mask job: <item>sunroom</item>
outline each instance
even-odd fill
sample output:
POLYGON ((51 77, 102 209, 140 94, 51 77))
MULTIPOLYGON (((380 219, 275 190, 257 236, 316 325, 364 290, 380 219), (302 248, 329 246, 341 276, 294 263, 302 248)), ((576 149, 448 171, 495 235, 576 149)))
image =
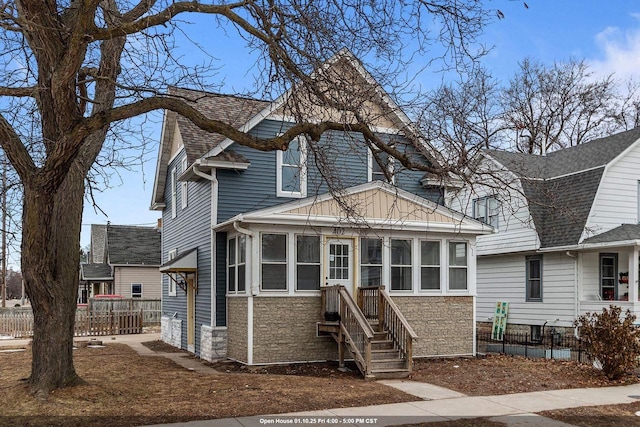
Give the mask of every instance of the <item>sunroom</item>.
POLYGON ((339 204, 328 194, 236 216, 214 228, 215 233, 226 233, 226 271, 228 327, 228 357, 250 364, 336 359, 336 343, 317 334, 317 323, 322 320, 321 289, 341 285, 355 300, 360 289, 383 286, 419 336, 415 356, 474 353, 475 241, 477 235, 492 232, 491 227, 384 183, 377 181, 348 189, 339 204), (349 206, 349 217, 344 212, 344 206, 349 206))

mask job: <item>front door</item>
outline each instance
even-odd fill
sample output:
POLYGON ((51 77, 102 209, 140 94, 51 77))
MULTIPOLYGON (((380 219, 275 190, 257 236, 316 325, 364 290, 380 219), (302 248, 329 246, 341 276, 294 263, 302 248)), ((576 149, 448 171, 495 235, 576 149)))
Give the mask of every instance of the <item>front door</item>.
POLYGON ((331 239, 327 241, 326 250, 327 269, 325 274, 327 286, 341 285, 345 286, 346 290, 353 295, 354 291, 354 268, 353 241, 350 239, 331 239))

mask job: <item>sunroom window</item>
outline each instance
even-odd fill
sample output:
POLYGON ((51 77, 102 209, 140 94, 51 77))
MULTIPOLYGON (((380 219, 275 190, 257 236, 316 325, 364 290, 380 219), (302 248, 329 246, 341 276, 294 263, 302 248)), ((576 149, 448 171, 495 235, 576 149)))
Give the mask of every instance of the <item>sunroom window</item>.
POLYGON ((421 290, 440 290, 440 241, 420 241, 421 257, 421 290))
POLYGON ((412 290, 412 265, 411 244, 411 240, 391 240, 391 290, 412 290))
POLYGON ((300 291, 316 290, 320 290, 320 238, 317 236, 310 236, 298 235, 296 238, 296 289, 300 291))
POLYGON ((380 286, 382 283, 382 239, 368 238, 362 238, 360 241, 360 255, 361 277, 361 286, 364 287, 380 286))
POLYGON ((264 233, 261 237, 261 290, 287 290, 287 234, 270 234, 264 233))
POLYGON ((449 242, 449 290, 467 290, 467 271, 468 267, 467 262, 467 244, 464 242, 449 242))

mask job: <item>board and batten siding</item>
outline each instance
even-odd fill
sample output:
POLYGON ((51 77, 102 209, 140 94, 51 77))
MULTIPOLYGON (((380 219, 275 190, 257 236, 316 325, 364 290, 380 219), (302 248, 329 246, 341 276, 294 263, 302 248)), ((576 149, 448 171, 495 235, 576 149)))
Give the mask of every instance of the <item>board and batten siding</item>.
POLYGON ((491 322, 493 318, 495 303, 500 300, 509 302, 508 323, 531 325, 541 325, 546 322, 551 326, 559 326, 570 327, 575 317, 575 279, 576 259, 568 256, 564 253, 544 253, 543 258, 542 285, 542 302, 526 302, 526 255, 519 254, 498 256, 487 256, 479 257, 477 261, 477 296, 476 320, 480 322, 491 322))
POLYGON ((126 298, 131 298, 131 285, 135 283, 142 283, 142 299, 161 299, 161 284, 162 278, 158 267, 124 266, 121 267, 114 267, 114 283, 115 293, 123 296, 126 298))
POLYGON ((504 189, 504 185, 494 184, 496 185, 479 185, 472 190, 468 188, 463 189, 458 192, 448 195, 447 206, 456 211, 461 212, 470 217, 474 217, 473 200, 493 194, 497 188, 502 188, 496 195, 500 203, 500 209, 498 221, 498 229, 492 234, 477 236, 477 252, 478 256, 510 253, 536 250, 540 247, 538 236, 531 217, 526 200, 521 193, 521 188, 519 182, 512 182, 513 188, 504 189))
MULTIPOLYGON (((185 154, 184 149, 170 164, 167 171, 167 184, 164 190, 164 194, 166 206, 163 212, 162 251, 162 262, 167 263, 169 251, 176 249, 179 255, 194 248, 198 249, 197 261, 198 265, 196 302, 195 313, 195 353, 200 354, 201 328, 202 324, 211 326, 211 240, 210 232, 211 216, 211 182, 207 180, 191 181, 187 183, 188 200, 187 207, 183 209, 181 205, 181 196, 182 186, 178 182, 176 201, 177 205, 176 218, 171 218, 171 197, 170 178, 171 170, 176 166, 180 171, 180 164, 185 154)), ((163 275, 163 298, 162 315, 171 317, 175 314, 177 319, 182 320, 182 348, 187 348, 187 311, 186 292, 177 286, 176 296, 168 296, 168 277, 163 275)))
POLYGON ((640 145, 636 144, 622 157, 617 161, 608 165, 602 178, 581 239, 610 230, 623 224, 635 224, 640 222, 639 201, 640 161, 640 145))

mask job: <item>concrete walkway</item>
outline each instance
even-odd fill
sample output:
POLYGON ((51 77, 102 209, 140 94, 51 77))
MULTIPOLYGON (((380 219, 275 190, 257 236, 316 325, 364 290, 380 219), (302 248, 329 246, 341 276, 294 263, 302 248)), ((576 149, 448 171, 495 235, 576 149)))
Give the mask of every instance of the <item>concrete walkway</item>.
MULTIPOLYGON (((320 411, 196 421, 162 425, 168 426, 203 427, 247 427, 284 424, 297 426, 310 424, 338 426, 391 426, 403 424, 436 422, 466 418, 485 417, 512 427, 569 427, 571 425, 535 415, 543 411, 577 407, 631 403, 640 399, 640 384, 614 387, 572 389, 489 396, 470 396, 434 385, 404 380, 387 380, 379 382, 419 397, 421 401, 361 407, 328 409, 320 411)), ((186 353, 157 353, 141 344, 142 342, 159 340, 159 333, 144 334, 96 337, 104 343, 120 343, 128 345, 141 355, 168 358, 185 368, 205 374, 220 374, 186 353)), ((31 340, 0 340, 0 350, 19 348, 28 345, 31 340)), ((89 341, 91 337, 75 339, 77 341, 89 341)))

